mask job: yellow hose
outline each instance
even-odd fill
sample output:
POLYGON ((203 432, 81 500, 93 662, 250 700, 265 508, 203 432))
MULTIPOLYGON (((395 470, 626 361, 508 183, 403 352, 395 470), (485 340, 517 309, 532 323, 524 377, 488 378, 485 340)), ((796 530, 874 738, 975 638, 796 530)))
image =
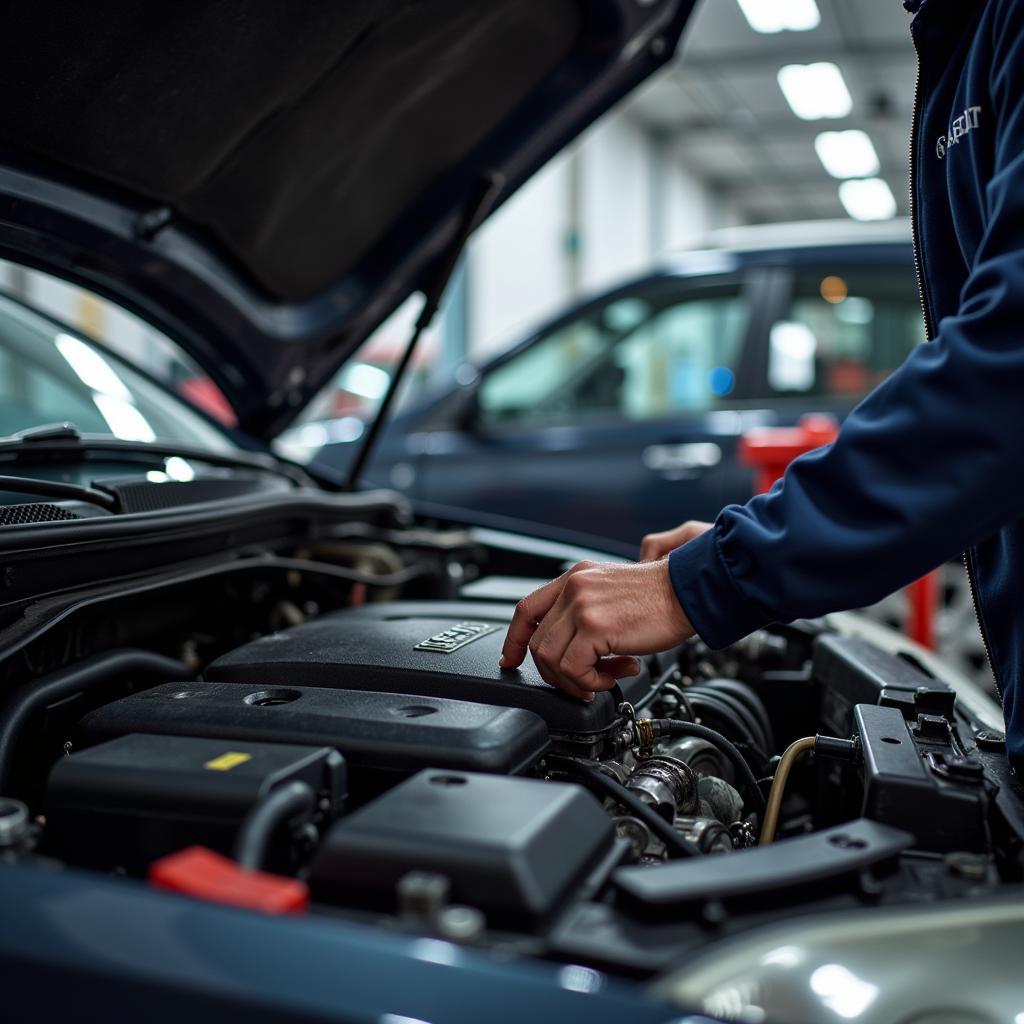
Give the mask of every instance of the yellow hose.
POLYGON ((776 770, 767 802, 759 841, 759 845, 768 845, 774 841, 780 811, 785 789, 791 769, 798 758, 805 752, 813 749, 816 737, 807 737, 798 740, 789 745, 783 754, 776 770))

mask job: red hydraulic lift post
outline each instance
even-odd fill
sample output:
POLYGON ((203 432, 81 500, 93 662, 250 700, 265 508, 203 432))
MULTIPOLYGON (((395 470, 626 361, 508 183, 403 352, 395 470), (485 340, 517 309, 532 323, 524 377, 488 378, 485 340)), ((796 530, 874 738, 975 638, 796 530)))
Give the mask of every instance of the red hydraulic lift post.
MULTIPOLYGON (((739 451, 741 462, 755 469, 755 489, 757 493, 766 493, 784 473, 790 462, 797 457, 834 441, 840 429, 832 417, 821 414, 810 414, 803 417, 795 427, 760 427, 749 430, 741 440, 739 451)), ((934 571, 907 586, 908 612, 906 631, 908 636, 929 649, 935 649, 934 623, 938 601, 938 571, 934 571)))

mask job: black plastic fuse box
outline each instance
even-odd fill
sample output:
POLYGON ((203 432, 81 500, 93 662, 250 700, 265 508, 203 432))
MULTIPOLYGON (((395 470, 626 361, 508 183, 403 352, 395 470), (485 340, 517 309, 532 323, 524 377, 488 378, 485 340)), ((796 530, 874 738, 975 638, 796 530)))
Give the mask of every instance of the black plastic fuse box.
POLYGON ((984 851, 988 846, 987 819, 989 798, 982 765, 974 759, 960 757, 947 740, 921 733, 921 719, 943 726, 948 737, 948 724, 938 716, 921 716, 916 735, 911 732, 899 708, 857 704, 854 714, 863 765, 864 817, 914 833, 916 848, 937 852, 984 851))
POLYGON ((72 863, 105 868, 120 867, 140 873, 152 860, 195 843, 230 854, 241 821, 252 807, 278 786, 294 781, 306 782, 319 797, 320 814, 329 819, 343 807, 346 788, 346 766, 340 753, 328 748, 180 736, 131 735, 106 742, 58 761, 51 772, 46 792, 47 850, 72 863))

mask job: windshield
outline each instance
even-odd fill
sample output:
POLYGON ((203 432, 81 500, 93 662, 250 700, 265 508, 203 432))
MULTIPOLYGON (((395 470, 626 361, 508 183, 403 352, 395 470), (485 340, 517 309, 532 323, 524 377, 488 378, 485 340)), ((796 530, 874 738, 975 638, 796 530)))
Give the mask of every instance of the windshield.
POLYGON ((235 448, 224 435, 185 404, 106 351, 11 300, 0 296, 0 434, 6 435, 46 424, 70 421, 83 433, 99 434, 132 441, 167 441, 202 448, 213 453, 229 453, 235 448))

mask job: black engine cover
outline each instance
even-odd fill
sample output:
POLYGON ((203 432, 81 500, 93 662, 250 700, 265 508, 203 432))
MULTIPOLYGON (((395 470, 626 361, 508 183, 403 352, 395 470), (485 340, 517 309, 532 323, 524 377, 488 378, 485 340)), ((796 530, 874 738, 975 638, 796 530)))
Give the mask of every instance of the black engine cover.
MULTIPOLYGON (((399 602, 374 604, 324 616, 251 642, 214 661, 204 674, 208 680, 264 685, 298 685, 415 694, 527 709, 544 718, 551 733, 581 735, 601 732, 616 721, 616 698, 611 692, 599 693, 591 703, 563 694, 543 681, 529 656, 520 670, 502 671, 498 664, 504 637, 515 606, 481 602, 399 602)), ((653 685, 646 665, 640 675, 619 683, 625 699, 635 701, 653 685)))
POLYGON ((364 797, 369 783, 384 787, 425 767, 514 774, 527 770, 548 748, 548 735, 542 719, 524 710, 413 695, 298 687, 243 686, 217 683, 170 683, 148 689, 97 708, 81 720, 73 736, 77 747, 131 733, 141 733, 311 745, 333 747, 345 755, 353 794, 364 797))

